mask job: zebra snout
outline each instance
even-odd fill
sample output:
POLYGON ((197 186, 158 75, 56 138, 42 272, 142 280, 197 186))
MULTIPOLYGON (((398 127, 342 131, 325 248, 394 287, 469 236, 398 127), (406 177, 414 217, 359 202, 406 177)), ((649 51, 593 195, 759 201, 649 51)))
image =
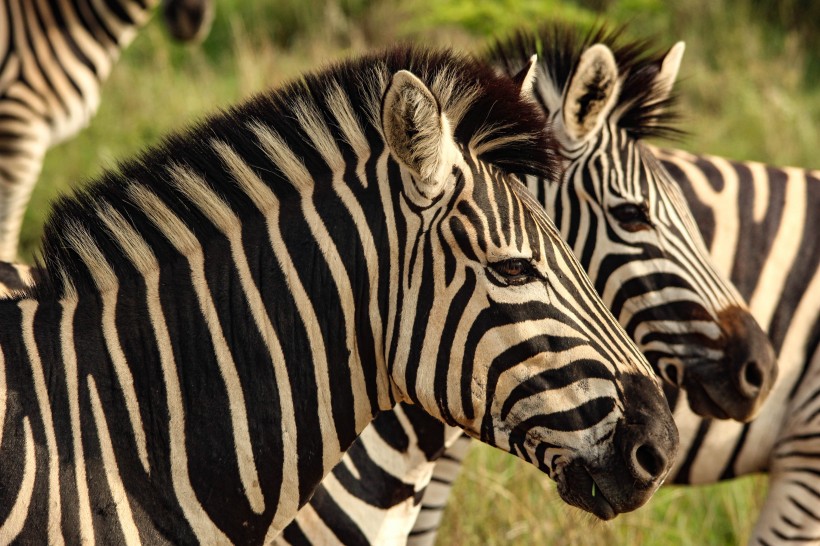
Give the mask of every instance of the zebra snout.
POLYGON ((677 453, 678 443, 678 430, 663 399, 657 400, 650 395, 657 387, 647 378, 639 376, 628 376, 623 379, 625 404, 624 418, 615 435, 615 441, 619 446, 627 468, 633 480, 647 487, 659 485, 671 467, 677 453))
POLYGON ((651 488, 660 484, 670 469, 678 448, 678 432, 664 399, 657 399, 650 394, 657 388, 650 384, 650 379, 639 376, 629 376, 623 379, 626 407, 623 420, 619 425, 615 437, 615 442, 619 447, 631 479, 647 488, 651 488))
POLYGON ((677 429, 671 419, 666 420, 659 414, 653 415, 645 414, 637 417, 631 416, 620 425, 615 440, 619 445, 623 458, 624 469, 626 474, 625 478, 647 490, 655 489, 661 483, 669 471, 677 451, 678 438, 677 429))
POLYGON ((734 306, 722 311, 719 315, 721 327, 725 333, 726 353, 732 384, 735 388, 737 397, 750 403, 749 414, 754 413, 765 399, 774 384, 778 371, 777 360, 769 339, 752 316, 747 310, 734 306))
POLYGON ((699 359, 690 363, 687 367, 683 382, 691 409, 700 416, 721 419, 731 419, 742 422, 748 422, 756 416, 774 384, 778 373, 777 359, 769 339, 748 311, 743 308, 732 306, 721 311, 718 315, 720 327, 723 333, 719 341, 723 356, 718 359, 699 359))

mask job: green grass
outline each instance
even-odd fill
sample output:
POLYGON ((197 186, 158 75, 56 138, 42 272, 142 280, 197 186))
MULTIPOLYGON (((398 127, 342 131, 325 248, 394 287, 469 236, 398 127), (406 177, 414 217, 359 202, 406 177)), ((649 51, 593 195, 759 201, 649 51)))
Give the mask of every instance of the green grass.
POLYGON ((535 468, 514 460, 507 453, 476 443, 471 451, 462 474, 459 478, 448 505, 438 543, 442 545, 467 545, 548 544, 555 546, 613 546, 617 545, 720 546, 746 543, 765 494, 766 479, 759 476, 742 478, 729 483, 695 487, 664 486, 643 508, 605 523, 594 519, 591 515, 563 504, 555 490, 555 486, 535 468))
MULTIPOLYGON (((42 226, 54 198, 149 144, 212 111, 331 60, 403 39, 477 49, 489 34, 502 35, 523 23, 532 23, 554 14, 588 23, 598 20, 633 21, 633 35, 657 34, 666 47, 683 38, 687 43, 680 87, 685 128, 691 133, 680 146, 736 158, 820 168, 820 86, 820 75, 805 67, 818 66, 816 49, 807 48, 806 31, 788 15, 782 25, 765 23, 779 18, 756 9, 753 0, 688 0, 672 3, 649 0, 528 1, 514 2, 443 0, 436 2, 381 0, 249 2, 245 0, 220 0, 213 33, 200 49, 171 45, 156 21, 128 48, 104 89, 101 109, 89 128, 77 138, 50 151, 23 227, 22 256, 29 257, 36 251, 42 226)), ((746 542, 765 490, 765 478, 748 478, 710 487, 664 489, 644 508, 605 525, 561 504, 551 483, 534 469, 509 456, 482 446, 474 449, 456 489, 439 541, 441 545, 498 544, 606 545, 720 545, 746 542)), ((802 0, 790 0, 786 5, 799 5, 802 0)))

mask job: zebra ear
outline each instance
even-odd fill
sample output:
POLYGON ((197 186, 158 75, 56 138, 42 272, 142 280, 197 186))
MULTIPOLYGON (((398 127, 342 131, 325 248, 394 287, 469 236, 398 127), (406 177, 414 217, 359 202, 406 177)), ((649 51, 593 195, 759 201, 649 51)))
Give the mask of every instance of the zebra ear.
POLYGON ((441 111, 438 101, 424 83, 409 71, 403 70, 395 73, 386 91, 382 104, 382 126, 387 145, 396 158, 414 173, 416 190, 428 199, 433 199, 443 192, 445 182, 448 178, 459 154, 447 117, 441 111))
POLYGON ((536 78, 537 68, 537 55, 535 54, 530 57, 528 62, 512 79, 520 87, 520 94, 523 99, 534 100, 535 95, 535 91, 534 87, 536 78))
POLYGON ((659 101, 665 100, 671 92, 679 71, 680 66, 685 49, 685 43, 680 41, 673 46, 666 55, 661 63, 661 67, 654 81, 654 85, 657 90, 659 101))
POLYGON ((602 44, 594 44, 583 52, 572 78, 565 91, 562 112, 563 122, 568 136, 575 140, 582 140, 598 130, 616 102, 619 90, 619 77, 617 65, 614 56, 609 48, 602 44))

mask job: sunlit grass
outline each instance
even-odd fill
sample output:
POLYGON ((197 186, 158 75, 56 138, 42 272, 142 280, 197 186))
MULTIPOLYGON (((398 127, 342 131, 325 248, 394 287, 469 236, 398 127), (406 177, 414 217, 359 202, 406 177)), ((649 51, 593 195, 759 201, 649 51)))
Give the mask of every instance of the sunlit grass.
POLYGON ((471 452, 448 505, 438 544, 451 545, 549 544, 553 546, 612 546, 616 545, 717 546, 745 544, 765 493, 765 478, 747 477, 733 482, 703 487, 664 487, 647 504, 635 512, 618 516, 614 521, 604 523, 581 511, 564 505, 556 493, 554 485, 534 467, 524 464, 497 450, 476 443, 471 452))

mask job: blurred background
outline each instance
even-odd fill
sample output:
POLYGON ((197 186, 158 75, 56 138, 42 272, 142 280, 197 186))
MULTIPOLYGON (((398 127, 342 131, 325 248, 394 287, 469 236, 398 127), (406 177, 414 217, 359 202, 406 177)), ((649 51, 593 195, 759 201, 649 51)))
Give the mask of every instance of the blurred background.
MULTIPOLYGON (((126 51, 103 89, 101 110, 81 136, 50 151, 26 216, 20 254, 27 259, 37 251, 42 226, 54 198, 150 144, 172 129, 180 128, 213 111, 331 61, 399 41, 412 41, 478 51, 491 37, 503 37, 517 28, 557 18, 588 25, 629 23, 629 35, 635 38, 656 37, 659 47, 667 48, 682 39, 687 45, 677 89, 681 96, 681 128, 689 133, 679 142, 662 144, 735 158, 820 169, 820 1, 808 0, 470 0, 217 0, 217 14, 210 36, 199 46, 179 46, 169 41, 157 16, 126 51)), ((715 486, 694 488, 664 487, 646 507, 605 524, 560 503, 552 483, 532 467, 490 448, 475 446, 452 497, 439 540, 440 545, 544 544, 561 545, 725 545, 746 543, 767 486, 764 478, 754 476, 715 486)))

